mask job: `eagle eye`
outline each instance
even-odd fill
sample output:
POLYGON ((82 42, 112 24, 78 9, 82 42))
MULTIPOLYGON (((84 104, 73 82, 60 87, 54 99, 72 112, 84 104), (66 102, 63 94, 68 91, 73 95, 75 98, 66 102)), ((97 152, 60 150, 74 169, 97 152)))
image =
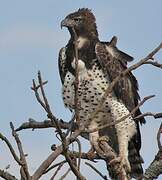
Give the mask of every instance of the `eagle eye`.
POLYGON ((80 17, 74 18, 74 21, 77 22, 81 22, 82 20, 82 18, 80 17))

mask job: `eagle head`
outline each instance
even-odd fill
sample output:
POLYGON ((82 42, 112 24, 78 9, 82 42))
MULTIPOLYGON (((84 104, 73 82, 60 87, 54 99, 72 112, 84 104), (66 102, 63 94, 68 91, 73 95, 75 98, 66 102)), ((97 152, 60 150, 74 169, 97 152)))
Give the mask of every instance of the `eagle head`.
POLYGON ((76 34, 79 36, 89 36, 95 38, 93 37, 98 37, 97 29, 96 25, 96 21, 95 17, 91 11, 90 9, 86 8, 81 8, 83 9, 79 9, 79 10, 68 15, 66 17, 61 23, 61 28, 63 27, 67 27, 71 35, 73 35, 73 30, 75 30, 76 34))

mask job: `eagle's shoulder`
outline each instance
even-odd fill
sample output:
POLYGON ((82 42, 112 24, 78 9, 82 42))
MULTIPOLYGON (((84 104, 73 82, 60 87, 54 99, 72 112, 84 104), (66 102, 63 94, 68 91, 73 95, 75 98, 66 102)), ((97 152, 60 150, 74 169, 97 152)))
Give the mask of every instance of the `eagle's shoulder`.
MULTIPOLYGON (((116 46, 117 40, 115 39, 108 42, 97 42, 95 48, 96 55, 99 62, 102 67, 103 72, 107 74, 109 77, 110 81, 112 81, 122 72, 127 69, 127 62, 132 61, 133 57, 119 50, 116 46)), ((133 72, 129 72, 129 73, 118 81, 113 89, 115 94, 117 98, 125 104, 129 111, 130 111, 136 106, 137 106, 139 98, 138 89, 138 83, 135 77, 132 73, 133 72)))

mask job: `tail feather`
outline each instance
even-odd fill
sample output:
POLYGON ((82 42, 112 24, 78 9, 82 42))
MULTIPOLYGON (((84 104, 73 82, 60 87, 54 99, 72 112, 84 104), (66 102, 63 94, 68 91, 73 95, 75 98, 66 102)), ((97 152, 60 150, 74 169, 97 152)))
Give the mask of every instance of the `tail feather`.
POLYGON ((138 179, 142 177, 143 175, 143 170, 142 166, 143 160, 135 146, 132 140, 131 142, 130 140, 129 145, 129 152, 128 157, 131 167, 131 177, 138 179))

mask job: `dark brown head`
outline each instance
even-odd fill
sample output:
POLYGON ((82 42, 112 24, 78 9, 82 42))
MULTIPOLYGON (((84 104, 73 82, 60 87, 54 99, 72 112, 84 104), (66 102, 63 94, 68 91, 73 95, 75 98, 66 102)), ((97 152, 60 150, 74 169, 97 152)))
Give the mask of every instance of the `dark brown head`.
POLYGON ((68 28, 72 36, 72 29, 74 29, 78 36, 84 36, 82 37, 90 36, 88 37, 95 39, 93 38, 98 38, 98 34, 96 25, 96 21, 95 17, 91 11, 87 8, 82 8, 75 12, 68 15, 61 23, 61 27, 63 27, 63 26, 68 28))

